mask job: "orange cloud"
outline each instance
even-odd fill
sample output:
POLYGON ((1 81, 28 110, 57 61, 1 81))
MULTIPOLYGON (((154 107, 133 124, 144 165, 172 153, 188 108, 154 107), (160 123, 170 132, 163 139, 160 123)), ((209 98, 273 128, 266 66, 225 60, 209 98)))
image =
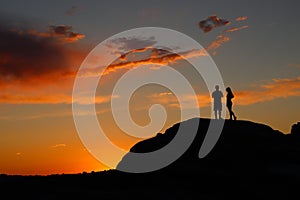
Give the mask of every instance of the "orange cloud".
POLYGON ((52 94, 54 95, 40 95, 42 96, 37 95, 11 94, 1 94, 0 97, 0 103, 20 104, 51 104, 66 103, 70 103, 72 100, 70 96, 64 95, 52 94))
MULTIPOLYGON (((185 52, 181 52, 177 54, 174 53, 164 54, 161 56, 155 56, 151 55, 150 57, 140 60, 122 62, 114 64, 111 65, 107 67, 105 73, 104 71, 104 75, 106 75, 112 72, 116 72, 117 70, 126 69, 132 69, 138 67, 142 65, 150 64, 167 65, 174 63, 173 64, 177 61, 189 58, 201 56, 207 56, 207 53, 203 50, 192 50, 185 52)), ((88 71, 85 75, 93 76, 94 75, 100 75, 97 73, 99 69, 93 69, 92 71, 88 71), (96 74, 92 73, 93 70, 96 74)))
MULTIPOLYGON (((113 52, 120 56, 119 62, 116 62, 107 67, 104 75, 110 74, 111 72, 115 72, 119 70, 125 69, 129 69, 138 67, 141 65, 149 64, 166 65, 174 63, 184 59, 195 57, 203 56, 207 56, 207 51, 215 51, 211 53, 214 55, 216 54, 215 50, 222 46, 222 45, 230 40, 229 36, 219 35, 215 40, 210 43, 207 47, 202 50, 192 50, 175 54, 167 50, 154 48, 150 45, 155 43, 152 38, 148 39, 129 39, 127 42, 126 38, 120 38, 113 42, 114 43, 110 46, 112 49, 115 43, 121 43, 123 46, 115 48, 122 50, 127 50, 128 48, 136 45, 136 43, 141 43, 149 46, 148 47, 132 50, 127 53, 123 54, 119 51, 113 52), (142 58, 139 56, 139 60, 134 60, 135 56, 135 53, 146 53, 146 57, 142 58)), ((82 72, 82 76, 95 76, 100 75, 96 72, 100 71, 100 69, 90 69, 82 72)), ((241 27, 240 29, 247 28, 245 27, 241 27)), ((232 33, 233 31, 227 31, 232 33)))
MULTIPOLYGON (((50 26, 48 32, 41 32, 33 30, 25 31, 14 31, 0 26, 0 36, 3 40, 0 46, 0 88, 2 91, 0 97, 0 103, 16 103, 20 104, 33 103, 50 103, 54 104, 63 103, 72 103, 70 91, 72 90, 74 78, 77 74, 77 71, 87 52, 75 46, 65 46, 63 41, 76 41, 80 38, 84 37, 84 35, 73 32, 71 26, 60 25, 58 26, 50 26)), ((156 41, 152 38, 143 40, 131 39, 128 44, 126 39, 117 40, 124 46, 117 48, 123 52, 141 42, 148 47, 134 50, 121 56, 118 62, 114 63, 107 67, 104 75, 123 69, 132 69, 144 64, 165 65, 173 64, 187 58, 203 56, 208 56, 206 51, 214 51, 226 42, 230 40, 228 36, 219 35, 209 46, 202 50, 192 50, 175 54, 167 50, 153 48, 152 46, 156 41), (144 54, 144 58, 135 55, 138 53, 144 54)), ((89 76, 95 76, 99 75, 99 68, 84 70, 82 75, 89 76)), ((108 100, 101 97, 95 101, 98 103, 107 102, 108 100)), ((90 99, 81 99, 81 103, 91 102, 90 99)))
POLYGON ((79 40, 80 39, 84 38, 85 36, 86 35, 74 32, 69 32, 68 36, 66 37, 62 37, 61 40, 62 42, 69 43, 75 42, 79 40))
POLYGON ((155 49, 150 46, 148 47, 137 49, 135 49, 125 54, 121 54, 123 55, 120 54, 120 58, 121 61, 125 61, 129 59, 127 58, 128 56, 133 54, 134 53, 138 53, 145 52, 150 49, 150 50, 154 50, 155 49))
POLYGON ((270 101, 279 98, 286 98, 296 96, 300 96, 300 77, 295 77, 297 78, 283 79, 274 79, 271 81, 266 83, 259 86, 253 90, 243 91, 239 91, 235 92, 237 97, 236 99, 236 103, 240 105, 247 105, 256 103, 270 101))
POLYGON ((226 36, 221 35, 217 36, 216 40, 212 41, 206 48, 207 51, 212 50, 214 50, 222 46, 224 42, 225 43, 227 42, 231 39, 227 36, 226 36))
POLYGON ((65 147, 67 146, 67 145, 63 143, 59 143, 61 144, 57 144, 50 147, 54 148, 65 147))
POLYGON ((236 17, 236 21, 243 21, 248 19, 248 17, 246 16, 242 16, 237 18, 236 17))
POLYGON ((63 43, 70 43, 75 42, 85 37, 85 35, 80 33, 75 33, 77 32, 72 31, 72 26, 60 25, 53 25, 48 27, 48 32, 40 32, 36 30, 31 30, 27 31, 28 34, 37 36, 42 37, 53 38, 63 43))
POLYGON ((224 30, 223 33, 235 32, 236 31, 248 28, 250 26, 246 25, 244 26, 239 27, 235 27, 228 29, 224 30))
MULTIPOLYGON (((204 107, 209 106, 211 103, 211 98, 209 94, 199 94, 195 96, 188 94, 181 94, 179 97, 182 101, 184 105, 185 108, 194 109, 192 108, 204 107), (193 107, 190 105, 194 105, 193 103, 195 99, 199 102, 198 103, 197 107, 193 107)), ((173 93, 169 92, 163 92, 161 93, 150 95, 147 97, 154 103, 164 104, 169 107, 171 108, 175 108, 179 109, 181 108, 179 102, 177 98, 173 93)))
MULTIPOLYGON (((58 42, 47 36, 42 36, 43 33, 36 34, 28 33, 21 33, 12 31, 8 28, 2 27, 0 25, 0 36, 1 40, 0 51, 0 87, 3 85, 18 82, 22 82, 26 85, 28 80, 37 79, 42 79, 45 81, 51 77, 60 77, 71 72, 78 68, 85 55, 84 51, 75 47, 76 46, 68 47, 58 42)), ((71 32, 67 40, 73 40, 78 36, 73 36, 71 32)), ((69 31, 67 30, 56 31, 56 34, 62 34, 69 31)))
MULTIPOLYGON (((221 47, 224 43, 229 41, 231 39, 227 36, 219 35, 216 39, 210 43, 207 47, 201 50, 192 50, 184 52, 180 52, 176 54, 166 50, 149 47, 133 50, 125 54, 121 55, 121 62, 116 63, 112 64, 106 68, 104 75, 110 74, 111 72, 115 72, 122 69, 132 69, 140 66, 141 65, 151 64, 166 65, 173 64, 178 61, 190 58, 202 56, 206 56, 208 55, 206 51, 216 50, 217 48, 221 47), (145 52, 148 50, 152 51, 149 56, 143 59, 137 60, 127 61, 129 56, 135 53, 141 52, 145 52)), ((99 69, 91 69, 83 72, 82 76, 95 76, 99 75, 98 73, 99 69)))
POLYGON ((172 93, 170 92, 161 92, 163 93, 159 93, 158 96, 172 95, 172 93))
MULTIPOLYGON (((0 49, 0 87, 1 91, 0 98, 0 103, 26 104, 33 103, 71 103, 71 92, 76 72, 85 56, 86 52, 73 44, 72 46, 67 46, 62 43, 56 41, 56 37, 50 37, 49 33, 45 33, 25 31, 16 31, 6 27, 0 26, 0 36, 1 40, 0 49)), ((63 28, 55 31, 57 35, 63 35, 67 32, 70 32, 68 27, 65 31, 63 28)), ((70 34, 69 39, 76 38, 71 33, 67 33, 70 34)))
MULTIPOLYGON (((247 90, 238 91, 234 91, 235 98, 234 99, 234 105, 249 105, 261 102, 265 102, 280 98, 285 98, 297 96, 300 96, 300 77, 295 78, 287 79, 274 79, 264 84, 258 86, 254 88, 247 90)), ((168 107, 180 109, 180 106, 176 96, 169 92, 154 94, 147 97, 154 102, 152 103, 158 103, 167 105, 168 107)), ((206 107, 211 105, 212 100, 211 95, 206 93, 207 94, 197 94, 196 98, 198 101, 198 107, 206 107)), ((185 105, 189 105, 190 101, 194 100, 195 96, 193 96, 188 94, 184 94, 178 98, 181 98, 185 104, 185 105)), ((223 100, 225 103, 225 98, 223 100)))
MULTIPOLYGON (((0 103, 19 104, 61 104, 63 103, 68 104, 72 104, 73 100, 71 95, 61 94, 54 94, 56 93, 51 94, 35 95, 29 94, 31 95, 21 94, 11 94, 7 93, 5 94, 1 94, 0 97, 0 103)), ((89 97, 83 97, 74 101, 74 103, 83 104, 90 104, 95 102, 95 104, 101 104, 109 102, 112 98, 118 98, 118 97, 108 95, 106 96, 95 96, 95 98, 89 97)))

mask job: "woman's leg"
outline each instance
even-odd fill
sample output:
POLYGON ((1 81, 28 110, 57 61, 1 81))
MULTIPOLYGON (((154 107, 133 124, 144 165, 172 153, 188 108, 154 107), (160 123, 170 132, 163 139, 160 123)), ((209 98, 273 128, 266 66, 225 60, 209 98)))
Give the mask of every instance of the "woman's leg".
POLYGON ((232 110, 232 103, 228 103, 227 107, 228 107, 229 112, 230 116, 230 120, 232 120, 233 117, 235 121, 236 120, 236 116, 232 110))
POLYGON ((235 121, 237 117, 236 116, 232 110, 232 104, 230 107, 230 112, 231 118, 232 120, 232 115, 235 121))
POLYGON ((231 121, 232 119, 233 114, 232 109, 232 104, 228 103, 227 106, 229 112, 230 118, 231 121))
POLYGON ((233 112, 233 110, 232 113, 235 121, 237 118, 236 116, 233 112))
POLYGON ((229 110, 230 114, 230 120, 232 120, 233 113, 232 110, 229 110))

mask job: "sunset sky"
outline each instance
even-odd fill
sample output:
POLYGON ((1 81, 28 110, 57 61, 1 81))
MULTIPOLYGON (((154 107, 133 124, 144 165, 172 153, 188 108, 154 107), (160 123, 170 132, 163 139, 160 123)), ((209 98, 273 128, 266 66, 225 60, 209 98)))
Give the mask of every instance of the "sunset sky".
MULTIPOLYGON (((160 27, 172 29, 186 34, 201 44, 214 60, 223 78, 225 86, 230 86, 235 95, 233 108, 239 119, 252 121, 266 124, 285 133, 289 133, 292 125, 300 120, 300 64, 299 47, 300 17, 298 1, 139 1, 19 1, 12 0, 0 2, 0 154, 0 173, 15 174, 36 174, 77 173, 103 170, 108 168, 95 159, 81 142, 75 127, 72 114, 72 90, 76 73, 84 59, 95 46, 112 35, 129 29, 141 27, 160 27), (229 24, 214 29, 206 33, 198 27, 198 23, 213 15, 228 20, 229 24)), ((117 127, 110 112, 111 92, 115 83, 125 71, 139 66, 139 60, 147 60, 148 64, 163 63, 157 56, 161 55, 151 48, 151 40, 139 42, 149 42, 149 48, 132 52, 127 55, 122 55, 106 72, 96 97, 96 108, 99 120, 108 133, 108 137, 117 145, 127 150, 138 141, 138 139, 127 136, 117 127)), ((149 123, 148 109, 156 102, 166 107, 168 118, 161 132, 180 120, 177 98, 167 89, 156 85, 148 85, 139 89, 132 98, 130 106, 133 119, 141 126, 149 123)), ((173 68, 190 76, 191 83, 196 90, 202 117, 211 117, 210 95, 204 85, 196 80, 186 61, 166 55, 173 68)), ((136 78, 141 78, 146 74, 142 74, 136 78)), ((125 42, 120 45, 130 45, 125 42)))

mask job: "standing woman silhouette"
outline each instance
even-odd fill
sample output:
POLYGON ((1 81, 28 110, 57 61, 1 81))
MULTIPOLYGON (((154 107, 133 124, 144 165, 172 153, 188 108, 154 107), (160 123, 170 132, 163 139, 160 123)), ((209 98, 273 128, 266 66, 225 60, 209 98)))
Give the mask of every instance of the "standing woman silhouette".
POLYGON ((237 118, 233 111, 232 112, 232 107, 233 103, 232 102, 232 98, 234 98, 234 96, 230 87, 227 87, 226 90, 227 93, 226 98, 226 105, 229 111, 230 117, 230 119, 231 121, 233 116, 234 120, 238 119, 237 118))

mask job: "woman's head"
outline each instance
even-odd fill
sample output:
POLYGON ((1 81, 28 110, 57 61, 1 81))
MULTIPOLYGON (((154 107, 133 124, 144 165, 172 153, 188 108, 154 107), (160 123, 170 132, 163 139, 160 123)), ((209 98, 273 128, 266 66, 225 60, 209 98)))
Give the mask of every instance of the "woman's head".
POLYGON ((227 87, 226 90, 229 94, 230 93, 232 92, 230 87, 227 87))

